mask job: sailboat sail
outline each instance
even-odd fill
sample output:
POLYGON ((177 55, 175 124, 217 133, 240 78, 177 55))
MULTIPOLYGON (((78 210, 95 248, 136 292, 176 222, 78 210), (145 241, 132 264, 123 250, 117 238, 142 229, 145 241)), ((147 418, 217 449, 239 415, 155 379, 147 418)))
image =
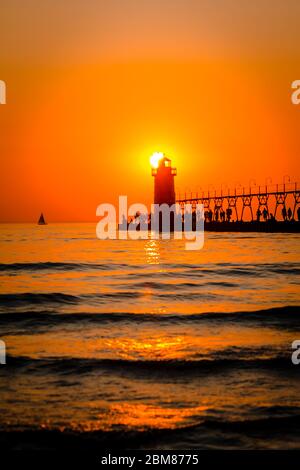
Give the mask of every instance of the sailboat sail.
POLYGON ((46 222, 44 218, 43 214, 42 212, 38 221, 38 225, 46 225, 46 222))

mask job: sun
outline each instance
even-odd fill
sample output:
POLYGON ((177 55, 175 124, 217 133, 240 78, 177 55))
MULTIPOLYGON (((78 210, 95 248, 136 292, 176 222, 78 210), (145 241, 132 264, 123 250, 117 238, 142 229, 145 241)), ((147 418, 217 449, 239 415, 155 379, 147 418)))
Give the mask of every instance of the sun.
POLYGON ((164 154, 161 152, 155 152, 151 155, 150 160, 151 166, 154 168, 158 168, 159 161, 163 158, 164 154))

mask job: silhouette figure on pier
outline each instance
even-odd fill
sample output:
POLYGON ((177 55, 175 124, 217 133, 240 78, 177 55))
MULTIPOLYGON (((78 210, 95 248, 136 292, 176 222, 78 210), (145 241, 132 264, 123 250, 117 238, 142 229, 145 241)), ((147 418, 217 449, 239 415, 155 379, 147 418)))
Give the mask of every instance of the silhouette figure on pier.
POLYGON ((288 220, 287 219, 287 211, 285 205, 282 209, 282 216, 284 221, 288 220))
POLYGON ((257 222, 260 222, 260 220, 262 213, 258 207, 256 214, 257 216, 257 222))
POLYGON ((229 223, 231 220, 232 213, 232 209, 231 208, 227 208, 226 211, 226 218, 229 223))
POLYGON ((265 208, 264 207, 263 214, 263 218, 265 222, 268 220, 268 210, 265 208))

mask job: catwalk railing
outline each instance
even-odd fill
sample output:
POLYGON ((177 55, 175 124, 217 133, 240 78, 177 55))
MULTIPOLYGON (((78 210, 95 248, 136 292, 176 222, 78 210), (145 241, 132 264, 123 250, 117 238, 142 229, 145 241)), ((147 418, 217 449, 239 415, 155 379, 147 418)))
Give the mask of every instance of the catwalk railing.
POLYGON ((183 210, 185 204, 189 204, 194 208, 197 203, 203 204, 205 213, 205 218, 207 222, 218 221, 222 222, 229 221, 233 218, 237 221, 242 221, 247 208, 250 213, 250 220, 254 221, 267 220, 276 220, 280 208, 279 218, 286 221, 300 219, 300 183, 284 183, 282 184, 246 187, 238 186, 231 190, 227 188, 219 190, 184 193, 184 197, 178 196, 176 202, 180 204, 183 210))

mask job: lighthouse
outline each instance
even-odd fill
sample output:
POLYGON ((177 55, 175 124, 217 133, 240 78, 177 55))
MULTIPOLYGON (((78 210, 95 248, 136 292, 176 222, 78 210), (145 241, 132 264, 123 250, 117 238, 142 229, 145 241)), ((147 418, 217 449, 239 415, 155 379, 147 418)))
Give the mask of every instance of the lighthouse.
POLYGON ((176 176, 177 172, 176 168, 172 168, 171 164, 171 160, 164 155, 157 161, 157 167, 152 167, 152 175, 154 178, 154 204, 166 204, 172 206, 175 202, 174 176, 176 176))

